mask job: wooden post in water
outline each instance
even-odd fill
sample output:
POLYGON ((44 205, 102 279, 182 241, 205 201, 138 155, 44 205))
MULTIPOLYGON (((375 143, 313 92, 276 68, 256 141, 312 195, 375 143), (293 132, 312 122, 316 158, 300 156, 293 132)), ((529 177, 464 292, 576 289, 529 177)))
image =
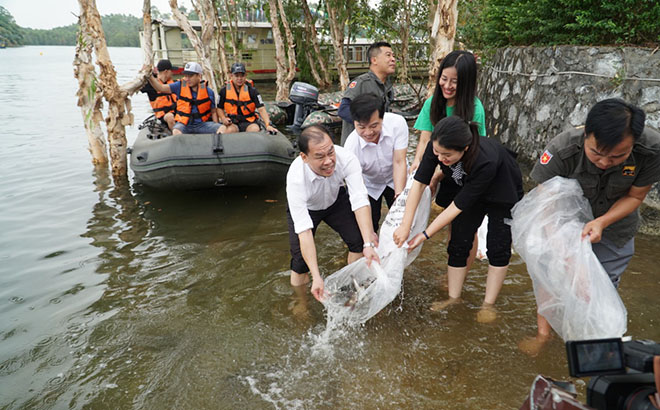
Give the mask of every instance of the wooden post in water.
POLYGON ((435 11, 434 18, 431 30, 431 39, 435 39, 435 46, 432 55, 427 86, 427 98, 431 96, 436 85, 435 80, 441 62, 445 55, 453 50, 454 41, 456 30, 458 14, 457 7, 457 0, 439 0, 435 11))
MULTIPOLYGON (((100 16, 94 0, 79 0, 81 12, 81 19, 84 19, 86 34, 94 47, 100 71, 98 86, 108 104, 106 123, 108 135, 110 159, 112 173, 115 178, 127 176, 127 146, 125 126, 133 124, 133 117, 131 113, 131 103, 128 97, 139 90, 151 73, 153 62, 153 58, 151 46, 151 25, 150 0, 144 0, 143 7, 143 26, 146 46, 143 66, 135 79, 121 86, 117 82, 116 73, 108 52, 100 16)), ((81 36, 80 41, 87 37, 81 36)))
POLYGON ((276 98, 277 101, 287 101, 289 96, 289 85, 295 76, 296 60, 295 46, 292 35, 281 0, 269 0, 270 13, 270 17, 274 42, 276 47, 276 87, 277 85, 276 98), (288 51, 284 48, 284 43, 280 29, 280 20, 284 29, 287 42, 288 51), (284 62, 288 59, 288 65, 284 62))
POLYGON ((74 77, 79 81, 79 88, 76 94, 78 98, 78 105, 81 109, 83 120, 89 143, 89 150, 92 156, 92 163, 98 165, 105 165, 108 163, 107 148, 103 131, 101 127, 101 123, 103 116, 101 111, 102 103, 102 93, 98 85, 95 69, 92 59, 93 49, 86 18, 83 12, 79 17, 79 33, 77 41, 76 51, 73 63, 74 67, 74 77))

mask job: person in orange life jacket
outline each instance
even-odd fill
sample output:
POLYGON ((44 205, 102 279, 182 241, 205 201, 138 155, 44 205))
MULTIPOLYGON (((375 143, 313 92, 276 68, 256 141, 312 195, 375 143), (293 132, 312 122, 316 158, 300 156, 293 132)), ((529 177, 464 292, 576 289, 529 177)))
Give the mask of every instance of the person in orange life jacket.
POLYGON ((202 80, 202 67, 197 62, 187 62, 184 68, 183 75, 184 79, 170 84, 160 84, 153 78, 149 76, 149 82, 156 91, 163 93, 169 92, 177 96, 177 104, 173 134, 192 134, 215 133, 219 131, 220 125, 217 121, 217 114, 215 108, 215 94, 202 80))
POLYGON ((246 70, 244 64, 237 62, 232 65, 231 70, 231 81, 219 91, 219 96, 217 112, 221 123, 220 132, 225 133, 250 132, 258 132, 260 129, 255 111, 257 111, 260 117, 263 121, 267 131, 271 133, 276 133, 277 129, 270 124, 270 119, 259 92, 250 84, 246 84, 246 70))
MULTIPOLYGON (((158 93, 148 82, 140 91, 147 94, 154 113, 156 117, 162 124, 167 126, 171 130, 173 129, 175 122, 174 120, 176 108, 176 95, 169 93, 158 93)), ((163 84, 168 84, 172 83, 172 70, 178 68, 172 66, 171 62, 166 59, 158 61, 157 68, 157 72, 152 75, 163 84)))

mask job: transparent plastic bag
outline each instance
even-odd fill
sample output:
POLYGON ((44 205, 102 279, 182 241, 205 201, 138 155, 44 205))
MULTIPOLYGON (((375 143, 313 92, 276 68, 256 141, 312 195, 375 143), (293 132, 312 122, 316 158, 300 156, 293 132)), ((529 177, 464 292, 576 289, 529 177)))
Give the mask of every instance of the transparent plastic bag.
POLYGON ((481 260, 487 260, 487 242, 488 220, 488 216, 486 215, 483 220, 482 223, 478 229, 477 235, 478 237, 478 247, 476 257, 481 260))
POLYGON ((540 185, 528 193, 513 208, 511 229, 514 248, 527 264, 527 269, 532 280, 539 314, 545 317, 556 332, 565 340, 579 340, 614 337, 621 337, 627 330, 627 312, 616 290, 605 271, 593 252, 588 238, 581 239, 581 233, 585 223, 593 219, 590 204, 584 196, 578 181, 557 176, 540 185))
MULTIPOLYGON (((407 244, 399 248, 394 244, 393 237, 394 230, 399 226, 404 216, 407 197, 413 182, 413 177, 409 176, 405 189, 394 202, 381 226, 377 251, 381 264, 373 263, 368 268, 364 257, 327 277, 324 286, 327 296, 323 301, 328 313, 328 321, 356 324, 365 322, 376 314, 391 302, 400 293, 404 268, 412 263, 422 249, 421 245, 408 255, 407 244)), ((430 211, 431 199, 430 190, 427 186, 422 195, 413 222, 409 239, 424 230, 427 225, 430 211)))

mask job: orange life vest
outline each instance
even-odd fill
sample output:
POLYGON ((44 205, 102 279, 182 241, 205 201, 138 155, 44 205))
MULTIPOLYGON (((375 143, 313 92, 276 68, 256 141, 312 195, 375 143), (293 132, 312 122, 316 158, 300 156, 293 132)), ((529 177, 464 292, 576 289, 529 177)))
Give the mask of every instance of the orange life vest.
MULTIPOLYGON (((166 113, 172 112, 176 110, 176 101, 177 99, 176 94, 168 93, 157 93, 156 99, 149 102, 155 114, 156 118, 162 118, 166 113)), ((171 79, 166 84, 170 84, 174 83, 171 79)))
POLYGON ((176 112, 175 121, 187 125, 191 118, 200 118, 204 122, 209 121, 211 117, 211 103, 205 82, 201 81, 198 86, 197 98, 193 100, 192 91, 185 81, 181 80, 181 91, 178 99, 176 103, 176 112), (192 113, 192 107, 197 105, 198 113, 192 113))
POLYGON ((255 114, 256 108, 256 104, 250 99, 249 87, 247 81, 241 89, 239 95, 236 94, 235 88, 233 82, 230 81, 225 87, 226 91, 224 106, 223 108, 227 116, 236 122, 255 122, 257 118, 255 114))

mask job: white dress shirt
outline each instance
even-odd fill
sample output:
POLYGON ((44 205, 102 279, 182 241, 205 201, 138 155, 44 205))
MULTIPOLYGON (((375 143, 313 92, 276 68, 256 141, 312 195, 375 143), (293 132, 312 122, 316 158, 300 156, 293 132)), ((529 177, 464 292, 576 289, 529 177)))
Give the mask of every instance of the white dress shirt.
POLYGON ((386 187, 394 188, 393 175, 393 154, 395 150, 407 149, 409 141, 409 130, 405 118, 397 114, 391 113, 384 113, 381 134, 377 144, 366 141, 358 135, 355 129, 347 138, 344 147, 356 155, 359 160, 368 194, 374 199, 379 199, 386 187))
POLYGON ((292 163, 287 174, 286 190, 289 209, 294 223, 294 231, 298 234, 314 227, 309 211, 328 209, 337 199, 340 187, 346 184, 352 211, 356 210, 362 207, 369 205, 368 194, 364 184, 359 161, 351 152, 340 146, 335 145, 336 160, 335 169, 332 175, 328 177, 318 175, 298 156, 292 163))

